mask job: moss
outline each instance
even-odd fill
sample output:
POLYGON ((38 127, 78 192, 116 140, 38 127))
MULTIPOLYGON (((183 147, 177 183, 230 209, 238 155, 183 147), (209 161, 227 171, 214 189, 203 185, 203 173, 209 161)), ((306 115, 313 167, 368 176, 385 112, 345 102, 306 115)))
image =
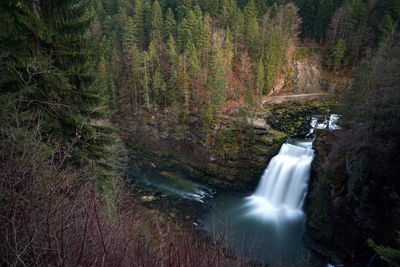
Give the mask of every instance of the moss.
POLYGON ((312 115, 318 115, 327 116, 331 114, 332 112, 338 105, 337 101, 333 100, 328 100, 324 101, 312 101, 301 103, 291 103, 291 102, 279 104, 275 104, 270 107, 270 115, 266 119, 268 124, 270 124, 273 128, 291 136, 297 136, 306 134, 308 130, 309 117, 312 115))

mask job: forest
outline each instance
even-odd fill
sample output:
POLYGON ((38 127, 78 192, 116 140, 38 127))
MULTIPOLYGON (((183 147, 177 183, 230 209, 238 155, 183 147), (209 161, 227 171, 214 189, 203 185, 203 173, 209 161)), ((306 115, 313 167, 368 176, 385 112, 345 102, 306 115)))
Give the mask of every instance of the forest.
POLYGON ((4 0, 0 5, 0 264, 7 266, 314 266, 400 266, 400 1, 392 0, 4 0), (312 138, 313 143, 307 151, 314 150, 305 184, 309 186, 298 209, 305 219, 304 229, 298 231, 306 251, 293 261, 285 258, 270 261, 240 253, 199 226, 203 211, 213 204, 207 200, 229 192, 247 196, 253 192, 266 167, 273 168, 274 158, 292 138, 312 138), (202 189, 200 201, 169 195, 139 182, 149 172, 187 188, 189 183, 174 175, 181 172, 202 189), (339 114, 338 130, 314 129, 308 134, 310 121, 315 115, 329 117, 332 113, 339 114))

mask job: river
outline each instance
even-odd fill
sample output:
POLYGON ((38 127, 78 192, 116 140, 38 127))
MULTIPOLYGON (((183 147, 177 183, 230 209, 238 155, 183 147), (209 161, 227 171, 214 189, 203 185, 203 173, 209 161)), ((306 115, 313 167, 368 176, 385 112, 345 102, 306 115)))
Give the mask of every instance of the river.
POLYGON ((219 192, 207 186, 193 181, 179 172, 159 172, 155 169, 144 169, 139 175, 135 175, 135 179, 143 185, 150 187, 166 196, 173 196, 191 201, 199 202, 208 207, 199 220, 192 223, 199 229, 206 231, 215 239, 221 242, 225 247, 248 260, 253 260, 258 262, 281 265, 295 263, 299 264, 309 262, 310 256, 303 244, 306 217, 303 211, 303 203, 306 195, 311 166, 314 155, 312 147, 314 129, 338 129, 337 121, 340 116, 333 114, 328 118, 314 116, 310 118, 310 130, 308 135, 301 138, 290 138, 282 146, 279 153, 271 159, 263 174, 257 187, 254 192, 246 196, 233 192, 219 192))

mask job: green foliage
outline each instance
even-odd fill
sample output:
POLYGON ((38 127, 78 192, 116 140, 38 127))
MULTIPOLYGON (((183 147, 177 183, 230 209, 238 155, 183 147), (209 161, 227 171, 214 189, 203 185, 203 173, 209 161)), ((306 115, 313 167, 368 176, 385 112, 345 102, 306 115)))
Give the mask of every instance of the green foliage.
POLYGON ((156 40, 160 43, 163 37, 164 25, 163 14, 159 3, 157 0, 153 3, 151 13, 151 38, 152 40, 156 40))
MULTIPOLYGON (((393 248, 377 245, 372 239, 368 239, 368 244, 374 249, 381 259, 391 266, 396 267, 400 266, 400 250, 393 248)), ((398 237, 397 241, 400 245, 400 233, 398 233, 399 237, 398 237)))
POLYGON ((183 102, 184 114, 187 115, 189 114, 190 108, 191 92, 189 87, 190 79, 188 71, 188 66, 187 57, 183 55, 183 56, 180 57, 179 67, 179 71, 178 82, 180 93, 181 94, 183 98, 183 102))
POLYGON ((184 18, 180 24, 178 31, 179 38, 178 40, 181 47, 184 51, 188 51, 190 49, 189 45, 194 44, 197 49, 201 49, 208 45, 208 42, 210 35, 209 29, 207 24, 203 18, 200 8, 197 5, 192 12, 192 10, 188 12, 187 17, 184 18))
POLYGON ((285 55, 285 45, 284 34, 281 29, 277 29, 271 32, 267 37, 267 41, 264 50, 264 62, 266 70, 265 73, 265 89, 263 93, 266 94, 270 93, 272 91, 274 83, 281 69, 285 55))
POLYGON ((380 23, 378 28, 379 30, 379 39, 381 42, 385 42, 389 40, 392 35, 394 31, 396 26, 391 16, 389 15, 387 15, 383 17, 380 23))
POLYGON ((236 20, 235 15, 238 10, 236 0, 225 0, 223 1, 222 12, 222 21, 223 21, 225 25, 232 26, 236 20))
POLYGON ((257 78, 256 82, 257 88, 257 92, 260 96, 261 95, 264 93, 265 83, 265 69, 263 61, 263 57, 260 57, 260 58, 257 69, 257 78))
POLYGON ((144 97, 144 106, 150 111, 150 85, 150 76, 149 71, 150 57, 149 55, 145 50, 142 54, 142 63, 141 70, 142 74, 141 85, 143 89, 144 97))
POLYGON ((134 15, 132 18, 135 28, 134 34, 135 42, 139 47, 143 47, 144 46, 145 38, 145 30, 144 9, 144 5, 143 0, 134 0, 134 15))
POLYGON ((260 43, 260 37, 258 20, 257 11, 254 0, 250 0, 247 4, 243 11, 244 15, 244 33, 247 45, 252 55, 257 56, 260 48, 259 41, 260 43))
POLYGON ((188 64, 190 69, 190 73, 193 78, 195 79, 198 75, 200 72, 201 68, 200 63, 199 54, 197 50, 195 45, 192 43, 191 42, 188 46, 188 52, 187 50, 188 58, 188 64))
POLYGON ((331 55, 328 59, 328 63, 327 64, 330 69, 335 72, 336 72, 341 69, 342 66, 344 62, 346 49, 346 41, 342 39, 339 39, 333 50, 331 55))
MULTIPOLYGON (((19 106, 16 116, 22 118, 17 120, 19 125, 30 124, 33 120, 40 121, 44 124, 41 128, 44 135, 64 145, 74 143, 74 148, 72 152, 74 162, 84 165, 92 160, 99 161, 107 157, 108 153, 104 146, 112 142, 105 132, 105 128, 93 124, 98 120, 106 119, 109 114, 107 110, 107 87, 97 85, 104 82, 100 77, 96 77, 96 71, 105 72, 104 59, 100 59, 96 67, 94 38, 90 31, 90 27, 94 19, 94 7, 92 3, 87 1, 73 1, 65 0, 56 2, 40 2, 40 8, 33 8, 34 3, 30 1, 19 1, 18 3, 2 4, 1 10, 5 17, 14 19, 4 21, 1 25, 1 33, 13 33, 9 35, 1 35, 0 39, 3 61, 6 67, 4 74, 6 78, 1 84, 0 102, 2 103, 2 115, 11 114, 19 106)), ((7 119, 3 121, 13 124, 7 119)))
POLYGON ((211 72, 207 84, 210 91, 210 102, 213 109, 217 111, 223 108, 226 100, 226 89, 225 91, 226 85, 225 74, 222 61, 222 55, 219 47, 215 47, 214 50, 210 68, 211 72))
POLYGON ((192 0, 177 0, 177 15, 178 21, 182 21, 188 14, 191 10, 192 6, 192 0))
POLYGON ((136 28, 132 18, 131 17, 127 17, 123 12, 121 17, 123 25, 122 28, 122 47, 124 52, 126 53, 133 45, 137 43, 137 40, 135 36, 136 28))
POLYGON ((167 44, 168 48, 168 52, 167 50, 169 65, 169 73, 168 86, 168 90, 169 92, 168 97, 171 103, 176 103, 178 100, 178 90, 177 92, 178 85, 179 59, 179 55, 177 54, 175 42, 172 36, 170 34, 169 39, 167 44))
POLYGON ((154 74, 152 78, 152 84, 153 92, 155 100, 158 104, 164 104, 164 107, 167 103, 166 102, 166 83, 159 69, 157 69, 154 74))
POLYGON ((172 11, 170 8, 168 8, 165 19, 165 24, 164 22, 165 28, 165 36, 167 37, 171 36, 175 36, 176 27, 176 23, 173 12, 172 11))

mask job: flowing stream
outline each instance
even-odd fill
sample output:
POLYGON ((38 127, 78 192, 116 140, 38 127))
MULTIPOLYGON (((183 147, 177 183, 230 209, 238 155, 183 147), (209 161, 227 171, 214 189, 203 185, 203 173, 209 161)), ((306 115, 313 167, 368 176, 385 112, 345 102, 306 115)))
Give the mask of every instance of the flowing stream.
POLYGON ((204 229, 210 232, 217 239, 221 241, 228 247, 240 255, 244 255, 247 259, 276 264, 296 262, 302 260, 306 254, 303 249, 302 238, 304 231, 305 216, 302 210, 303 202, 306 194, 311 165, 314 155, 312 147, 312 140, 297 140, 291 139, 281 147, 279 154, 272 158, 262 176, 258 186, 252 195, 245 198, 227 194, 219 195, 213 202, 214 206, 213 210, 204 220, 204 229))
POLYGON ((312 147, 314 129, 340 129, 337 125, 338 115, 332 114, 329 118, 317 116, 310 117, 310 130, 307 136, 301 139, 290 138, 282 146, 278 154, 272 158, 264 172, 254 193, 246 197, 240 196, 234 193, 221 192, 216 195, 214 190, 194 182, 178 173, 158 172, 154 169, 148 169, 134 175, 140 183, 153 188, 164 194, 206 203, 212 208, 203 218, 199 225, 200 228, 206 231, 238 255, 249 260, 254 260, 264 263, 281 265, 295 262, 301 265, 301 261, 308 262, 307 254, 302 241, 305 229, 305 222, 306 218, 302 209, 307 190, 311 166, 314 155, 312 147))
POLYGON ((302 209, 307 190, 311 166, 314 154, 312 147, 314 129, 340 129, 337 125, 338 115, 333 114, 328 118, 316 116, 311 117, 310 132, 304 139, 289 138, 282 146, 278 154, 272 158, 264 172, 254 193, 247 197, 241 197, 231 194, 220 194, 212 201, 213 205, 212 212, 206 216, 203 224, 204 229, 209 232, 226 246, 234 251, 250 260, 256 260, 261 262, 280 265, 294 263, 300 264, 310 261, 303 245, 302 238, 304 234, 306 218, 302 209))

